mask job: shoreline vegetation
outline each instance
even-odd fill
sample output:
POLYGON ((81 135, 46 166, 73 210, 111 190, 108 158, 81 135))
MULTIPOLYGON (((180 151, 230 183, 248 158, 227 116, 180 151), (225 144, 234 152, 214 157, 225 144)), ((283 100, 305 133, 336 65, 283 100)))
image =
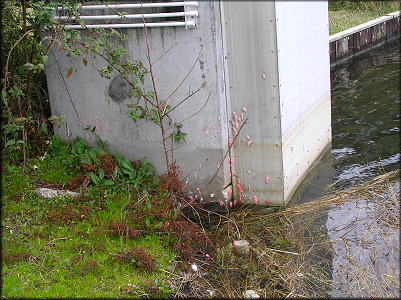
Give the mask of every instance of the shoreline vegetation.
MULTIPOLYGON (((89 152, 93 150, 80 139, 68 144, 55 138, 44 155, 28 159, 25 173, 20 165, 4 165, 2 172, 2 291, 4 297, 84 297, 97 298, 101 297, 202 298, 243 298, 246 292, 265 298, 300 297, 328 297, 333 291, 333 278, 331 273, 333 260, 342 260, 347 269, 337 271, 336 284, 349 288, 342 296, 399 297, 399 285, 396 265, 376 267, 376 256, 366 265, 355 261, 356 256, 339 253, 339 248, 356 253, 375 247, 367 237, 375 236, 389 252, 399 251, 399 220, 399 170, 386 173, 345 190, 338 191, 304 204, 288 208, 269 208, 270 212, 246 204, 227 213, 218 213, 193 203, 176 216, 167 203, 164 177, 145 174, 149 167, 145 161, 132 162, 133 169, 145 175, 137 178, 137 187, 124 183, 115 189, 99 185, 86 185, 87 171, 110 170, 107 166, 119 165, 118 157, 105 152, 95 158, 92 164, 82 163, 81 156, 75 156, 82 144, 89 152), (355 218, 353 213, 332 228, 325 228, 329 208, 340 208, 348 205, 369 205, 372 216, 368 218, 355 218), (38 187, 65 189, 81 192, 79 196, 57 196, 53 198, 40 198, 35 191, 38 187), (247 240, 250 250, 245 256, 235 252, 235 243, 239 240, 247 240), (362 238, 349 233, 362 226, 369 226, 368 235, 362 238), (353 277, 363 284, 354 286, 353 277), (334 232, 338 238, 328 237, 334 232)), ((183 203, 190 200, 183 194, 183 203)), ((111 173, 105 172, 105 179, 111 173)))
MULTIPOLYGON (((250 295, 270 298, 281 297, 328 297, 330 290, 331 275, 326 271, 334 255, 333 246, 319 226, 313 225, 323 215, 328 207, 377 196, 384 198, 377 205, 376 220, 388 225, 388 231, 399 232, 399 190, 393 180, 399 180, 400 170, 386 173, 362 184, 324 197, 307 204, 286 209, 270 208, 269 215, 247 205, 225 213, 209 210, 193 202, 185 193, 180 182, 153 175, 153 167, 146 159, 130 162, 121 156, 108 153, 107 144, 98 139, 98 148, 91 147, 83 140, 78 138, 67 143, 51 135, 50 124, 28 127, 26 148, 21 142, 20 132, 27 119, 17 117, 11 127, 3 125, 4 145, 1 169, 2 235, 2 298, 102 297, 135 298, 195 297, 200 298, 244 297, 246 292, 250 295), (79 192, 77 197, 59 195, 53 198, 45 198, 38 195, 37 188, 46 188, 79 192), (240 256, 234 252, 234 241, 245 239, 250 243, 250 252, 240 256), (169 202, 168 189, 173 190, 184 204, 178 213, 169 202)), ((329 1, 330 35, 399 9, 399 1, 329 1)), ((394 275, 374 268, 373 257, 371 279, 366 276, 361 279, 373 297, 399 297, 399 283, 394 275)), ((355 287, 351 281, 365 271, 362 265, 345 274, 342 283, 355 287)), ((7 29, 3 22, 4 35, 7 47, 15 42, 15 28, 7 29)), ((16 99, 23 99, 23 84, 20 89, 14 88, 12 92, 16 99)), ((15 20, 11 24, 22 24, 22 17, 18 18, 18 9, 13 6, 15 20)), ((399 244, 383 238, 387 246, 399 250, 399 244)), ((358 286, 349 292, 355 295, 367 296, 358 286)), ((44 113, 42 107, 31 106, 32 111, 44 113)), ((33 97, 44 97, 39 90, 34 90, 33 97)), ((349 229, 344 225, 338 231, 346 234, 349 229)), ((356 266, 351 256, 346 264, 356 266)), ((54 126, 63 120, 51 119, 54 126)), ((15 73, 15 82, 23 81, 15 73)), ((336 244, 347 243, 342 238, 336 244)), ((16 57, 10 63, 18 64, 16 57)), ((28 44, 34 44, 31 36, 28 44)))
MULTIPOLYGON (((247 290, 262 297, 327 297, 333 292, 331 271, 334 257, 349 267, 338 273, 336 284, 349 287, 348 296, 355 295, 375 297, 399 297, 399 284, 397 280, 397 266, 374 267, 377 256, 366 266, 356 263, 353 256, 341 255, 338 248, 357 253, 375 247, 369 241, 364 242, 366 236, 375 236, 389 252, 399 249, 399 240, 395 238, 399 231, 399 182, 400 170, 389 172, 345 190, 335 192, 307 203, 288 208, 269 208, 269 212, 250 205, 244 205, 227 213, 218 213, 193 203, 176 216, 169 205, 163 177, 150 174, 151 166, 144 161, 129 162, 133 170, 142 175, 136 177, 136 186, 123 180, 115 188, 102 185, 88 185, 88 174, 104 173, 99 179, 109 178, 114 166, 124 166, 119 157, 89 146, 80 138, 68 144, 54 137, 44 153, 28 159, 24 173, 21 164, 5 164, 2 168, 2 288, 4 297, 121 297, 233 298, 244 297, 247 290), (334 231, 325 227, 329 209, 366 201, 373 215, 369 219, 348 217, 335 226, 334 231), (79 196, 57 196, 53 198, 40 197, 35 190, 39 187, 81 192, 79 196), (246 255, 239 255, 234 251, 237 240, 247 240, 250 250, 246 255), (361 241, 359 236, 349 235, 350 229, 368 225, 370 231, 361 241), (353 278, 360 278, 362 289, 352 283, 353 278), (334 232, 338 238, 327 237, 334 232), (381 199, 372 203, 372 199, 381 199)), ((183 203, 189 203, 189 198, 183 194, 183 203)))
POLYGON ((393 12, 400 10, 400 1, 347 1, 341 0, 339 1, 329 0, 328 6, 329 8, 329 35, 332 35, 380 17, 393 12))

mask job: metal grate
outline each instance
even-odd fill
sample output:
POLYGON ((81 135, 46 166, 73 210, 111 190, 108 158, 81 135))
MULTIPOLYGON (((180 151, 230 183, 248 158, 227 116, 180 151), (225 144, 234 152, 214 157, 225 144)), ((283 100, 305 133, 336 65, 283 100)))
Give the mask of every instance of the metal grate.
MULTIPOLYGON (((84 22, 86 27, 91 28, 131 28, 156 27, 175 27, 196 28, 198 13, 197 9, 198 5, 198 1, 170 2, 149 3, 130 3, 106 5, 82 5, 80 9, 80 19, 84 22)), ((80 29, 84 27, 77 23, 75 18, 64 14, 64 7, 58 7, 57 11, 55 10, 54 18, 66 22, 65 28, 80 29)))

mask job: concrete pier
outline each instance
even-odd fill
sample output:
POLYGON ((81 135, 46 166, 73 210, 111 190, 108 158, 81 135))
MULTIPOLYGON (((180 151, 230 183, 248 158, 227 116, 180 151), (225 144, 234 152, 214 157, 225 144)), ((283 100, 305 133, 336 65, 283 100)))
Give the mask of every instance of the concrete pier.
POLYGON ((327 2, 305 2, 264 1, 260 2, 223 2, 224 22, 224 42, 226 73, 226 91, 231 110, 238 113, 246 106, 249 122, 243 130, 243 137, 234 144, 231 155, 234 161, 235 184, 239 182, 245 189, 244 198, 252 202, 256 200, 258 204, 265 204, 266 200, 273 205, 284 205, 289 199, 314 162, 331 142, 330 79, 330 69, 328 51, 328 21, 327 2), (246 136, 250 137, 253 142, 249 147, 246 136))
MULTIPOLYGON (((182 122, 182 131, 186 132, 185 142, 178 144, 169 140, 169 146, 174 148, 174 160, 182 169, 182 177, 188 192, 199 201, 219 201, 229 207, 240 201, 281 206, 285 205, 314 162, 331 142, 330 91, 330 70, 328 36, 328 17, 327 2, 303 1, 298 2, 270 1, 199 1, 196 9, 198 13, 195 28, 175 27, 147 27, 152 59, 160 58, 172 45, 177 44, 154 65, 158 94, 165 100, 179 81, 183 80, 195 62, 195 66, 184 83, 171 100, 172 107, 204 84, 203 88, 174 111, 171 115, 175 122, 182 122)), ((108 142, 110 151, 121 153, 132 161, 146 156, 160 174, 166 171, 160 131, 156 124, 143 120, 134 123, 126 114, 128 105, 135 100, 128 98, 129 89, 114 73, 113 80, 102 79, 96 70, 82 64, 82 58, 71 62, 78 71, 66 79, 67 70, 71 67, 70 59, 63 53, 52 50, 46 70, 52 114, 65 116, 66 125, 55 131, 65 139, 87 134, 80 126, 96 126, 96 134, 108 142), (63 84, 62 75, 67 86, 63 84)), ((147 66, 144 28, 117 29, 129 36, 124 46, 131 59, 139 59, 147 66)), ((151 89, 150 78, 146 77, 145 88, 151 89)), ((106 65, 98 56, 96 60, 99 67, 106 65)), ((94 142, 89 133, 86 138, 94 142)))

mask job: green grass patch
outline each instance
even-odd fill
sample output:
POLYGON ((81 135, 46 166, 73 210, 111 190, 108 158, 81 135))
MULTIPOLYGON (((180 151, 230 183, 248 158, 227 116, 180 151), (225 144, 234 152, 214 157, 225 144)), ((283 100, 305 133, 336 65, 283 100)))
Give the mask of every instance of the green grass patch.
POLYGON ((378 18, 386 14, 400 10, 400 1, 329 1, 329 34, 332 35, 350 28, 378 18))
POLYGON ((179 273, 177 265, 183 261, 178 255, 174 247, 177 238, 164 229, 165 222, 174 220, 172 210, 165 190, 158 188, 159 179, 153 175, 153 168, 146 160, 131 162, 120 156, 110 154, 105 150, 95 150, 80 139, 67 143, 54 138, 46 156, 28 159, 24 173, 21 166, 6 161, 3 166, 2 187, 2 296, 7 297, 91 297, 167 297, 173 292, 170 286, 171 273, 179 273), (50 199, 39 197, 34 191, 39 186, 68 189, 72 189, 81 193, 80 197, 58 196, 50 199), (99 181, 91 177, 91 173, 100 174, 99 181), (108 180, 113 184, 104 184, 108 180))

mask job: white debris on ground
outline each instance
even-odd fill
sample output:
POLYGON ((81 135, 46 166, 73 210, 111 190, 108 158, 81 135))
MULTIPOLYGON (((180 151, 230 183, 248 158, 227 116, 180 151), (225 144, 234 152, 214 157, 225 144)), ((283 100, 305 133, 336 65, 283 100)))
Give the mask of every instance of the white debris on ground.
POLYGON ((198 269, 197 265, 193 264, 191 266, 192 271, 197 272, 198 270, 198 269))
POLYGON ((72 197, 76 197, 80 195, 80 193, 63 190, 54 189, 46 188, 39 188, 35 190, 35 193, 39 196, 43 198, 53 198, 58 196, 62 196, 64 197, 68 195, 72 197))
POLYGON ((259 294, 252 290, 247 290, 245 293, 245 298, 248 299, 253 299, 260 298, 259 294))

